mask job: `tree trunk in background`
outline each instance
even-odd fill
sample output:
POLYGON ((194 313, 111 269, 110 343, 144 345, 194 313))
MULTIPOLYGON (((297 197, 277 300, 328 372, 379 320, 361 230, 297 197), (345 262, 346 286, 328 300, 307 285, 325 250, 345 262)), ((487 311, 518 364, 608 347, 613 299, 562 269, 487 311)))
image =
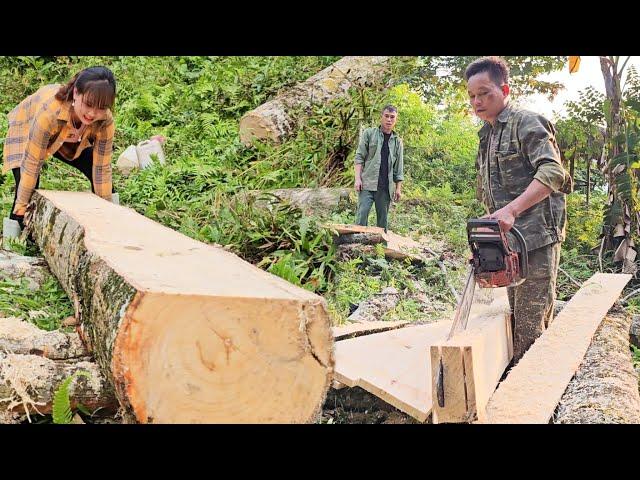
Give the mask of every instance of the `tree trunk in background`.
POLYGON ((614 251, 614 262, 622 264, 622 273, 634 273, 636 269, 635 263, 636 253, 632 232, 636 230, 638 224, 637 217, 638 213, 634 200, 633 192, 636 188, 636 180, 629 166, 628 158, 625 154, 626 148, 626 140, 620 136, 625 132, 624 118, 622 108, 621 76, 624 66, 618 70, 618 57, 606 57, 600 56, 600 63, 605 85, 606 96, 609 108, 605 108, 605 116, 607 120, 608 160, 603 168, 608 180, 608 206, 605 214, 604 231, 604 241, 606 249, 614 251))
POLYGON ((241 142, 249 146, 254 139, 263 140, 267 138, 279 144, 294 129, 298 119, 312 104, 325 104, 337 98, 346 96, 350 88, 355 85, 364 85, 383 74, 390 57, 386 56, 346 56, 317 74, 278 95, 272 100, 247 113, 241 118, 239 128, 241 142))

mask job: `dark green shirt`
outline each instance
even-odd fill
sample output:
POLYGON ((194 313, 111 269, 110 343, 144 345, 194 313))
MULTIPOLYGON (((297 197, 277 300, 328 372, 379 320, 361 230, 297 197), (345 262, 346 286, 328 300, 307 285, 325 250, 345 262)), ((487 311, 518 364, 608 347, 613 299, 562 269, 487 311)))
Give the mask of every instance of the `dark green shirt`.
POLYGON ((566 202, 565 193, 571 192, 571 179, 563 167, 553 125, 544 117, 533 112, 508 105, 497 118, 493 128, 487 121, 479 132, 480 144, 476 162, 478 177, 478 197, 491 213, 505 206, 523 193, 532 181, 536 179, 553 190, 549 197, 523 212, 516 220, 514 225, 524 236, 529 251, 554 243, 564 241, 566 226, 566 202))
MULTIPOLYGON (((384 138, 381 126, 364 129, 355 156, 355 164, 363 164, 361 177, 363 184, 363 190, 377 191, 381 159, 381 154, 384 138)), ((389 193, 392 199, 395 191, 395 182, 403 181, 403 143, 399 136, 394 132, 392 132, 388 143, 389 148, 388 165, 388 177, 389 193)))

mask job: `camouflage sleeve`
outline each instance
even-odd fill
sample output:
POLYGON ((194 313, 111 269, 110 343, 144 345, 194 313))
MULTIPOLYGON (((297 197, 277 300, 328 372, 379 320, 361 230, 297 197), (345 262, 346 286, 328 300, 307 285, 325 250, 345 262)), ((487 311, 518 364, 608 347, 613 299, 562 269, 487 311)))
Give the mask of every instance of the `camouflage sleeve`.
POLYGON ((518 135, 524 155, 531 164, 535 171, 534 178, 554 191, 558 191, 562 186, 565 180, 566 173, 562 165, 559 149, 555 137, 555 130, 552 124, 547 119, 540 115, 528 115, 522 119, 522 123, 518 131, 518 135))
POLYGON ((368 151, 369 135, 369 129, 365 129, 362 133, 356 153, 355 158, 355 164, 364 164, 368 151))

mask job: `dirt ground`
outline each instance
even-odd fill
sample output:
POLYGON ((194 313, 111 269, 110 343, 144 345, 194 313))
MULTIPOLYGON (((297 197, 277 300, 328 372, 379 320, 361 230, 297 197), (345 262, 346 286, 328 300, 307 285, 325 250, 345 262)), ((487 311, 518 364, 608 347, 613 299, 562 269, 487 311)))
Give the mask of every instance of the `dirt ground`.
POLYGON ((421 423, 359 387, 354 388, 330 389, 324 404, 321 416, 320 423, 353 424, 414 424, 421 423))

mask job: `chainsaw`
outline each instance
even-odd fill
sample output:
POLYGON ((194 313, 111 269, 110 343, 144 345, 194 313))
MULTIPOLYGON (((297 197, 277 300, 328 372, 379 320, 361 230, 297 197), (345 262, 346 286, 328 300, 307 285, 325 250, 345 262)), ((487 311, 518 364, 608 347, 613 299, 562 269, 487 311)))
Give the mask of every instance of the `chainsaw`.
MULTIPOLYGON (((521 233, 514 226, 510 231, 519 246, 519 252, 511 249, 507 236, 496 219, 470 219, 467 223, 467 235, 472 254, 463 291, 458 303, 452 325, 446 340, 451 339, 455 332, 466 329, 476 284, 483 288, 515 287, 525 281, 528 274, 528 254, 525 241, 521 233)), ((441 360, 437 380, 438 402, 440 407, 444 407, 443 372, 443 366, 441 360)))

